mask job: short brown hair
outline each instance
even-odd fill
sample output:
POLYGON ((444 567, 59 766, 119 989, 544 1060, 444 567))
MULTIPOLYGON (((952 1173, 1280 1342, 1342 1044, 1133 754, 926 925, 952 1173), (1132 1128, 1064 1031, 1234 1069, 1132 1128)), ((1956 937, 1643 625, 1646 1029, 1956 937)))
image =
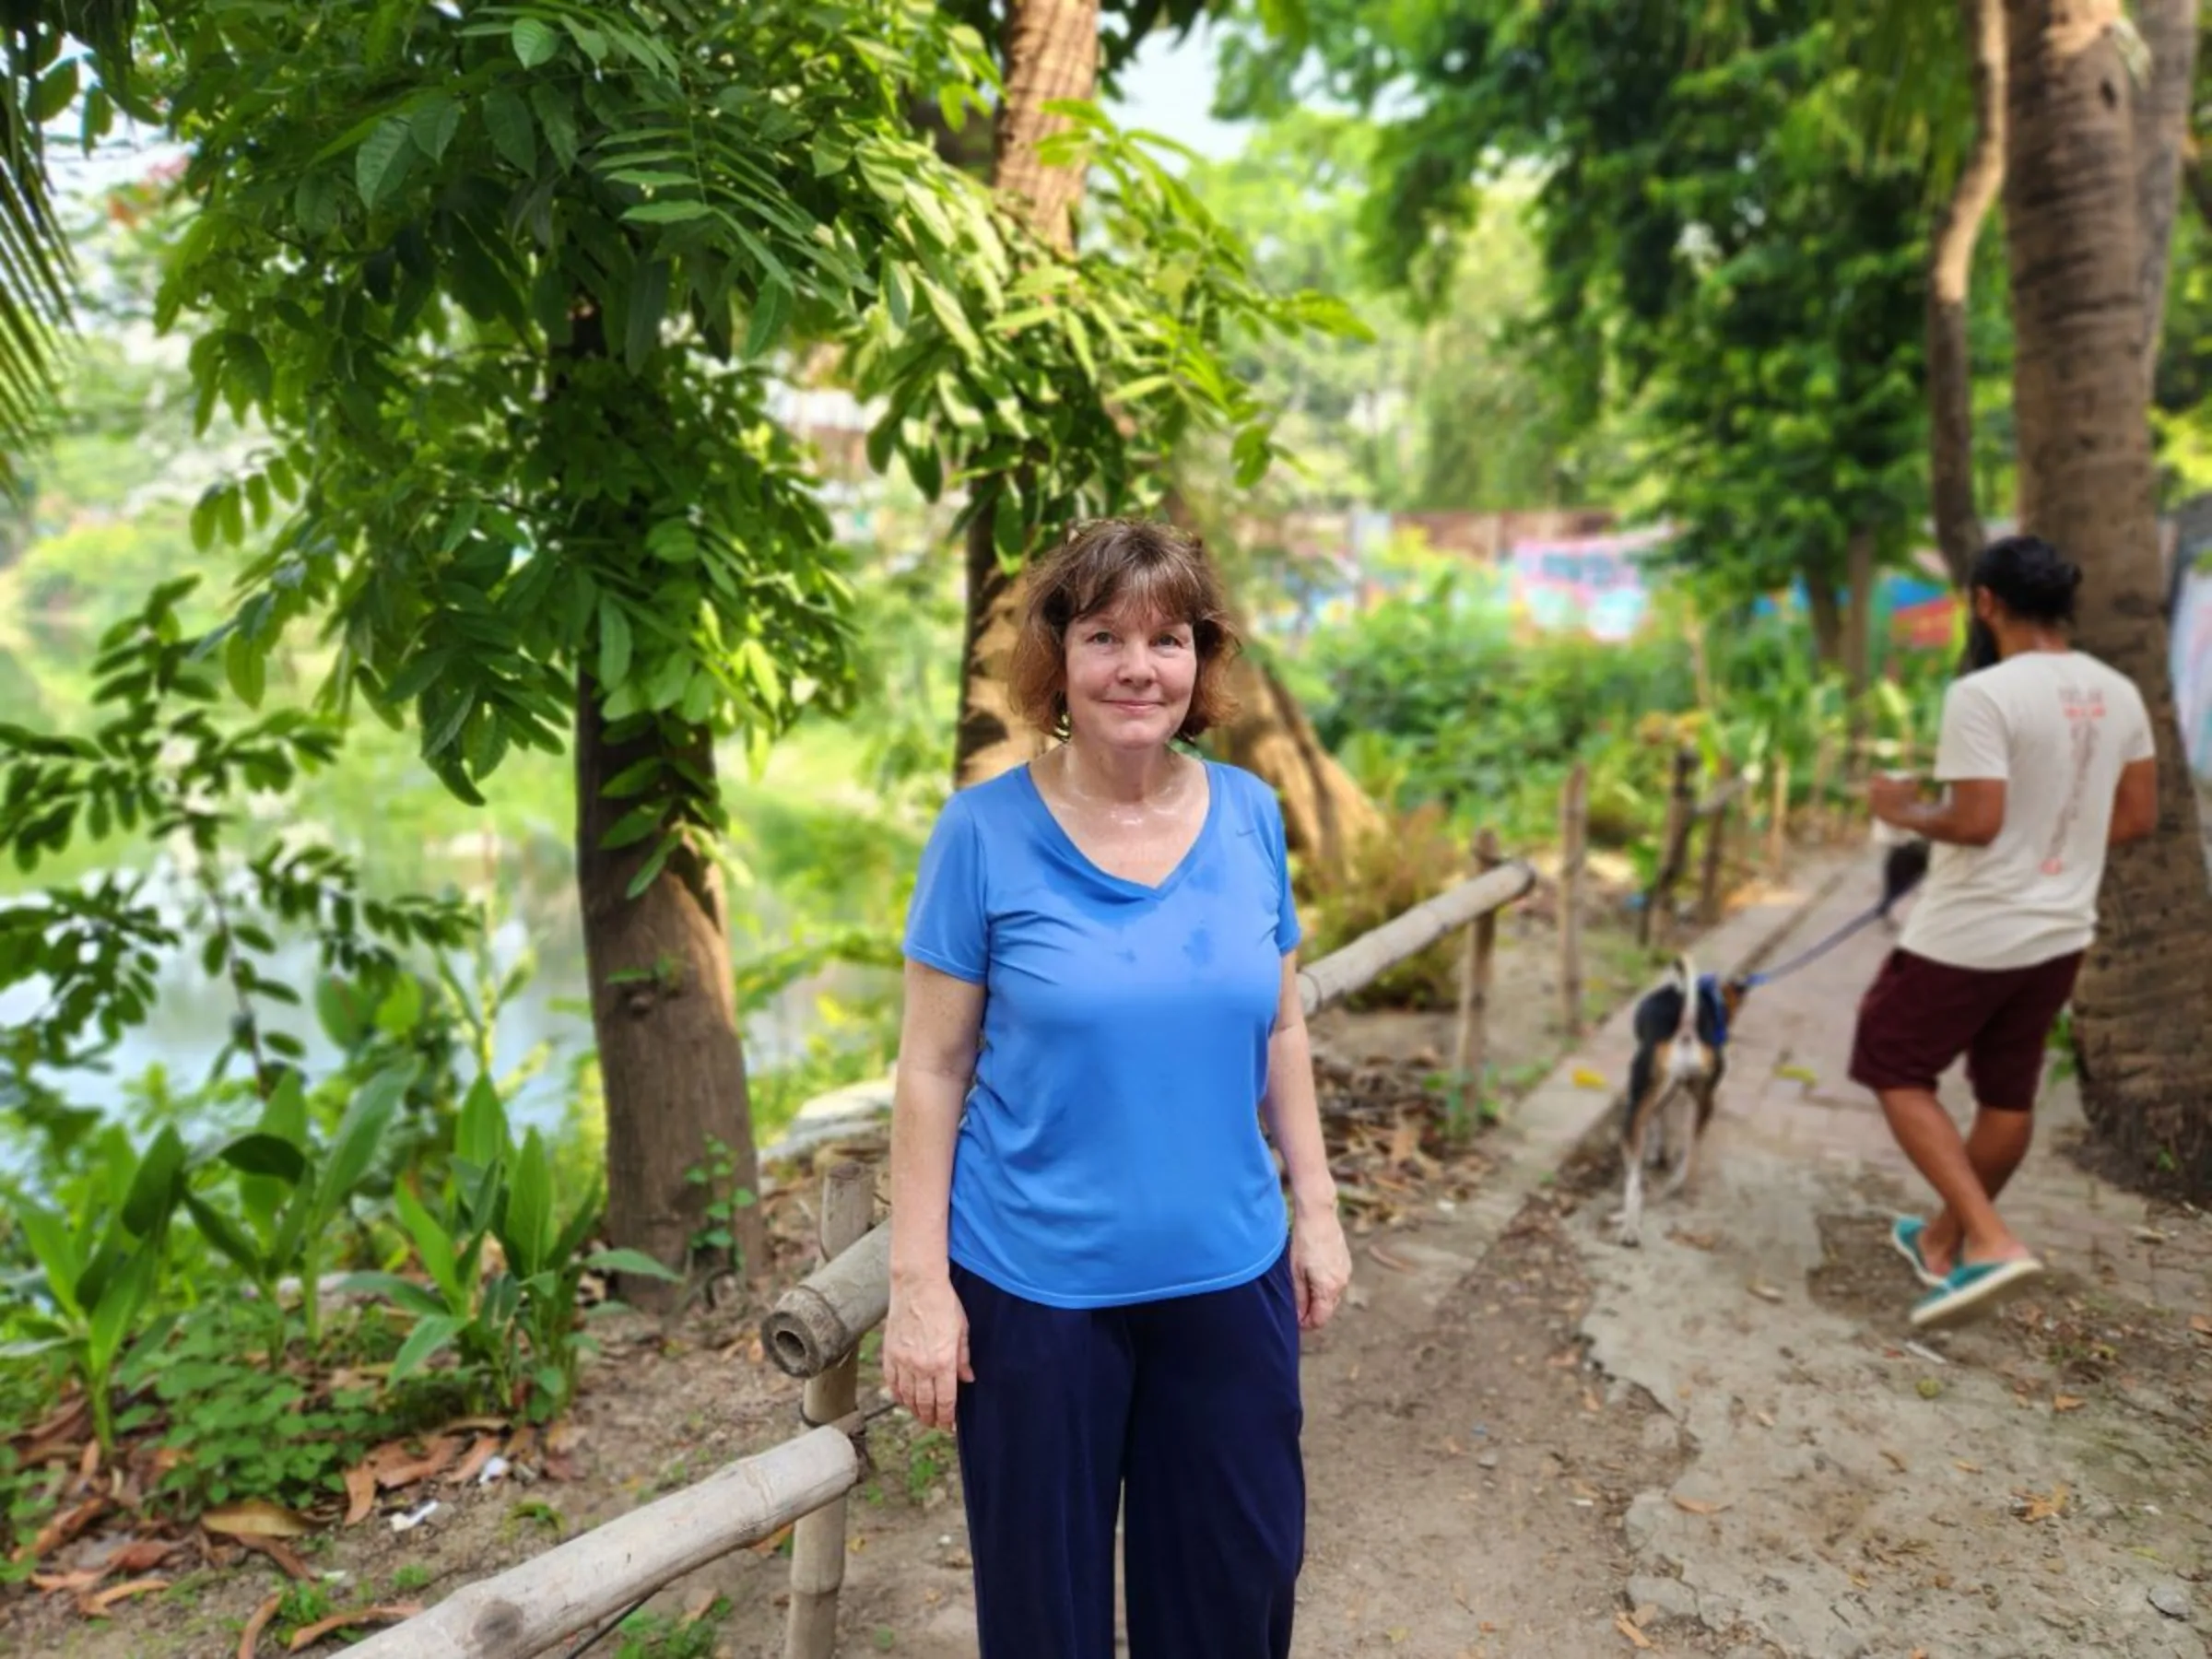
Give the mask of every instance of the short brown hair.
POLYGON ((1062 544, 1032 563, 1027 573, 1027 595, 1008 674, 1014 707, 1039 730, 1060 736, 1066 734, 1065 634, 1073 621, 1130 598, 1164 618, 1191 626, 1198 663, 1191 701, 1176 736, 1189 742, 1233 716, 1236 709, 1224 671, 1241 643, 1230 622, 1224 586, 1200 538, 1162 522, 1117 518, 1087 522, 1074 528, 1062 544))

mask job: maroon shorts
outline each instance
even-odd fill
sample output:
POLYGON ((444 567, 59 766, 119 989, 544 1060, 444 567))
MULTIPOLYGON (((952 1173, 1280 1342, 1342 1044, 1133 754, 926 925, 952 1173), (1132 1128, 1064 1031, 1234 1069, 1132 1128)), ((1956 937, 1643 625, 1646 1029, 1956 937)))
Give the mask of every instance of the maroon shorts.
POLYGON ((1938 1078, 1963 1053, 1968 1058, 1968 1076, 1977 1105, 1995 1110, 2030 1110, 2040 1089, 2049 1032, 2071 994, 2084 953, 2076 952, 2021 969, 1981 970, 1956 967, 1893 949, 1861 1002, 1850 1067, 1851 1079, 1876 1091, 1903 1088, 1935 1089, 1938 1078))

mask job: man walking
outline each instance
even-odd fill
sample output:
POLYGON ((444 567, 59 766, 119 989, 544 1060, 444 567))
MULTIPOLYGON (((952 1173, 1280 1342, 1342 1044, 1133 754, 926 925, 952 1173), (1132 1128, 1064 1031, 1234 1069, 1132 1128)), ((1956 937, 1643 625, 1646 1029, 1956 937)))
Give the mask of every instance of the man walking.
POLYGON ((2069 997, 2097 921, 2097 900, 2108 848, 2148 835, 2157 822, 2153 738, 2141 696, 2126 676, 2070 646, 2065 635, 2082 573, 2042 539, 2019 535, 1991 543, 1977 559, 1970 586, 1978 668, 1947 688, 1933 782, 1941 796, 1924 800, 1921 781, 1876 778, 1868 787, 1873 814, 1883 822, 1935 843, 1928 877, 1898 945, 1861 1002, 1850 1076, 1877 1094, 1895 1139, 1944 1202, 1933 1221, 1899 1218, 1891 1237, 1928 1288, 1911 1312, 1915 1327, 1942 1327, 1983 1312, 2043 1269, 1997 1214, 1994 1202, 2028 1150, 2048 1033, 2069 997), (1938 1078, 1963 1053, 1977 1110, 1963 1140, 1935 1093, 1938 1078))

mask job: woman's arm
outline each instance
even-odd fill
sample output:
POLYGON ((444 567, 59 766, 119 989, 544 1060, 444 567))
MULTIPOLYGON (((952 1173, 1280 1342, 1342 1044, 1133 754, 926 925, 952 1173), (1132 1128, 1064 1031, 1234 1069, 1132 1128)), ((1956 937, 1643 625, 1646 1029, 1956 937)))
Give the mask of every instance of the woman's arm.
POLYGON ((951 1428, 959 1381, 970 1381, 965 1315, 950 1285, 947 1238, 951 1174, 959 1124, 974 1071, 984 988, 911 960, 905 967, 905 1003, 892 1109, 890 1160, 891 1215, 890 1302, 883 1352, 886 1381, 894 1398, 930 1428, 951 1428))
POLYGON ((1296 952, 1285 954, 1278 1009, 1268 1049, 1268 1080, 1262 1113, 1284 1161, 1293 1211, 1293 1275, 1301 1327, 1319 1330, 1332 1317, 1348 1285, 1351 1264, 1336 1211, 1336 1192, 1321 1124, 1307 1029, 1297 982, 1296 952))

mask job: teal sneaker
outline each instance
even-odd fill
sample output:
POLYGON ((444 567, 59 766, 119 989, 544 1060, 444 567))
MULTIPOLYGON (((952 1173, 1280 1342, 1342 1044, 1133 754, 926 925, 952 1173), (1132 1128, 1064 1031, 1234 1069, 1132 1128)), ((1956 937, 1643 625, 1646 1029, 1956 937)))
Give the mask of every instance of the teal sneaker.
POLYGON ((1959 1265, 1939 1287, 1919 1300, 1912 1309, 1911 1323, 1917 1329, 1940 1328, 1960 1324, 1991 1311, 2044 1272, 2043 1265, 2032 1258, 2018 1258, 2001 1262, 1959 1265))
POLYGON ((1900 1215, 1893 1222, 1888 1237, 1892 1245, 1909 1263, 1915 1276, 1923 1285, 1931 1288, 1941 1288, 1945 1283, 1945 1278, 1929 1268, 1920 1247, 1927 1224, 1923 1218, 1900 1215))

